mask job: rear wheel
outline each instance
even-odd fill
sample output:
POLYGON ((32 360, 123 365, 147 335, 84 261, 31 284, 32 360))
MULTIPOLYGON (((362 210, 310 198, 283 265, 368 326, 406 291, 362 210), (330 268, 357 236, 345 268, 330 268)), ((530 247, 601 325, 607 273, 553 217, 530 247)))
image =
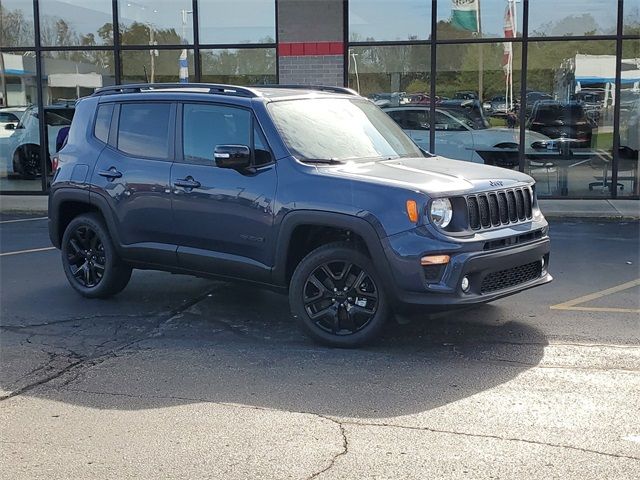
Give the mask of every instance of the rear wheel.
POLYGON ((338 347, 353 347, 370 342, 378 336, 389 314, 386 296, 379 277, 370 259, 347 243, 334 243, 317 248, 304 258, 297 267, 292 277, 289 297, 292 311, 302 329, 315 340, 328 345, 338 347))
POLYGON ((61 250, 63 267, 66 277, 73 288, 82 295, 89 298, 105 298, 118 293, 125 288, 129 281, 132 271, 131 267, 123 263, 117 254, 108 231, 99 216, 95 214, 83 214, 73 219, 67 227, 63 236, 61 250))

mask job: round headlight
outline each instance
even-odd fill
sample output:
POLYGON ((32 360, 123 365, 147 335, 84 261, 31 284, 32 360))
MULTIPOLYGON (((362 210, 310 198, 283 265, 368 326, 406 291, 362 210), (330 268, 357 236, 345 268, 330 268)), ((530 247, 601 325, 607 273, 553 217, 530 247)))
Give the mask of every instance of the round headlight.
POLYGON ((430 215, 432 222, 440 228, 444 228, 449 225, 452 218, 452 208, 450 200, 446 198, 440 198, 432 201, 430 211, 430 215))

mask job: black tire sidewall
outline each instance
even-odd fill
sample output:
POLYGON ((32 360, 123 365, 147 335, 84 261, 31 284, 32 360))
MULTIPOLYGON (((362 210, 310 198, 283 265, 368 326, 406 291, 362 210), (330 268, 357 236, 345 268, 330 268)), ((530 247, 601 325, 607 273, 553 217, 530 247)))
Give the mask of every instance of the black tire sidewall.
POLYGON ((70 222, 65 230, 62 241, 61 250, 61 256, 64 272, 69 282, 74 289, 83 296, 90 298, 104 298, 119 292, 127 284, 131 274, 131 268, 122 263, 114 247, 108 231, 97 214, 84 214, 75 218, 70 222), (72 233, 80 226, 86 226, 94 230, 99 237, 104 247, 105 259, 105 273, 97 286, 88 288, 82 285, 76 280, 71 271, 67 258, 68 241, 72 233))
POLYGON ((380 333, 389 316, 388 302, 380 276, 377 272, 373 263, 365 254, 345 243, 337 243, 322 246, 308 254, 298 265, 294 272, 290 283, 289 294, 289 300, 292 313, 301 328, 315 340, 326 345, 342 348, 348 348, 355 347, 372 342, 380 333), (303 303, 303 289, 309 275, 319 266, 330 261, 348 261, 365 270, 375 283, 378 294, 378 307, 375 315, 363 329, 353 334, 341 336, 332 334, 318 327, 308 315, 303 303))

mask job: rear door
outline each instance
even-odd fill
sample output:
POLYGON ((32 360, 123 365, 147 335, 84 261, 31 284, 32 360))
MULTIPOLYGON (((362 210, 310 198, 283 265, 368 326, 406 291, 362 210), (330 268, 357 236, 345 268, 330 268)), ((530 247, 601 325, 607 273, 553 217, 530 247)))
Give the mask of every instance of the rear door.
POLYGON ((184 103, 179 110, 179 143, 176 160, 172 168, 171 181, 173 188, 173 214, 176 233, 179 237, 178 260, 180 265, 189 269, 250 278, 260 281, 269 281, 273 247, 272 241, 273 207, 277 184, 276 166, 262 131, 250 110, 236 106, 205 103, 184 103), (213 155, 216 145, 244 145, 251 148, 254 168, 249 172, 216 167, 213 155))
POLYGON ((103 103, 97 112, 96 133, 105 136, 101 118, 111 114, 111 123, 106 146, 100 155, 92 176, 92 192, 102 197, 109 205, 116 220, 115 224, 120 241, 124 246, 128 257, 150 263, 174 264, 176 259, 176 249, 172 223, 170 177, 171 164, 173 159, 176 104, 169 102, 140 101, 113 104, 109 107, 103 103))

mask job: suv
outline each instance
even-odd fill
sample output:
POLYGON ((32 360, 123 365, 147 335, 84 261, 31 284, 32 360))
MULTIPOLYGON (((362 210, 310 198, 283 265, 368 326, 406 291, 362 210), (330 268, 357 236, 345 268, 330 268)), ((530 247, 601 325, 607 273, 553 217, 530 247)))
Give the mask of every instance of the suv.
POLYGON ((550 282, 548 225, 538 207, 532 178, 519 172, 439 158, 421 151, 392 119, 370 101, 345 88, 332 87, 261 86, 252 88, 209 84, 141 85, 105 87, 78 102, 66 145, 60 152, 49 198, 49 230, 52 243, 61 250, 63 269, 72 287, 86 297, 107 297, 125 289, 133 268, 154 269, 202 276, 244 280, 255 286, 271 288, 289 295, 291 309, 298 322, 314 339, 335 346, 350 347, 373 340, 393 311, 402 318, 446 308, 487 302, 550 282))

